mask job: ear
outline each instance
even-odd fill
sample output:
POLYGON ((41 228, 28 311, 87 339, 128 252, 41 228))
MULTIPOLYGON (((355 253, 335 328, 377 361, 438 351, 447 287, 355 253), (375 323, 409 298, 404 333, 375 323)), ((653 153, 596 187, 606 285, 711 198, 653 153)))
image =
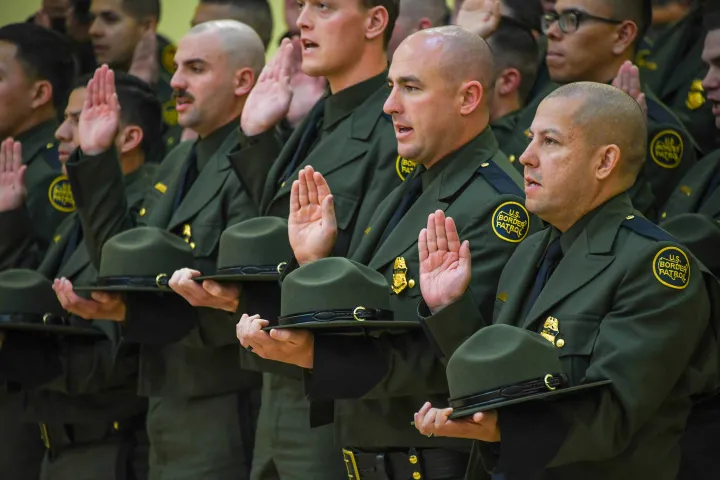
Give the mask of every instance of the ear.
POLYGON ((384 35, 385 30, 388 28, 389 19, 389 15, 387 11, 384 7, 379 6, 368 9, 368 16, 366 22, 366 39, 373 40, 384 35))
POLYGON ((461 94, 460 114, 464 116, 469 115, 475 111, 481 104, 484 100, 485 93, 482 85, 477 81, 471 81, 462 85, 460 90, 461 94))
POLYGON ((638 27, 634 22, 628 21, 624 21, 623 23, 616 27, 615 35, 615 39, 612 50, 615 55, 620 55, 627 51, 635 40, 638 34, 638 27))
POLYGON ((620 148, 616 145, 612 144, 603 147, 600 149, 599 154, 600 155, 596 170, 596 179, 601 180, 607 179, 613 172, 617 170, 620 159, 620 148))
POLYGON ((50 82, 46 80, 35 81, 32 90, 32 97, 31 108, 36 109, 44 106, 47 104, 52 104, 53 96, 53 88, 50 82))
POLYGON ((507 96, 516 93, 520 87, 521 81, 521 74, 516 68, 506 68, 500 72, 496 81, 496 85, 495 90, 502 96, 507 96))
POLYGON ((144 131, 138 126, 134 125, 124 126, 116 138, 116 148, 121 154, 125 154, 134 150, 140 147, 144 136, 144 131))
POLYGON ((430 19, 426 17, 425 17, 421 19, 420 20, 417 25, 417 29, 418 31, 430 28, 432 27, 432 23, 430 19))
POLYGON ((252 89, 255 83, 255 75, 252 69, 248 68, 244 68, 235 72, 235 76, 234 83, 234 92, 235 96, 240 97, 248 95, 252 89))

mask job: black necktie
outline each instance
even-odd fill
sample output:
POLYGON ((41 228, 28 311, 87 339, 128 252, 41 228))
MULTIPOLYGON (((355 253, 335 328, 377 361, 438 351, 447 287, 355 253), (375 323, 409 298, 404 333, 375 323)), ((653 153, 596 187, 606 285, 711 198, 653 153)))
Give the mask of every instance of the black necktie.
POLYGON ((407 187, 395 212, 391 218, 377 246, 376 250, 380 248, 384 242, 389 236, 422 193, 422 174, 425 168, 419 165, 417 173, 407 187))
POLYGON ((176 211, 185 196, 199 176, 199 171, 197 167, 197 141, 193 146, 188 158, 183 172, 178 181, 182 182, 181 187, 178 191, 173 206, 173 212, 176 211))
POLYGON ((526 304, 524 317, 527 317, 534 304, 542 291, 563 255, 560 240, 560 236, 557 236, 548 246, 541 264, 538 270, 533 288, 526 304))
POLYGON ((317 139, 320 122, 324 116, 326 97, 322 97, 313 108, 308 116, 308 120, 306 123, 296 150, 290 162, 281 176, 278 181, 278 185, 282 186, 304 160, 317 139))

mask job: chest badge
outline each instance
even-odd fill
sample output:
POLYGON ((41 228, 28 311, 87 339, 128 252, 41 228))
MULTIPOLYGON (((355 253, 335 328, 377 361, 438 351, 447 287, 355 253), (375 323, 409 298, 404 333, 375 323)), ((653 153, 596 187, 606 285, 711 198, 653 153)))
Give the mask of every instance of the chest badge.
POLYGON ((545 320, 541 333, 541 335, 546 339, 553 344, 555 344, 555 340, 559 333, 559 322, 557 318, 550 316, 545 320))
POLYGON ((397 295, 398 295, 408 287, 407 274, 407 267, 405 259, 402 257, 397 257, 394 262, 393 273, 392 291, 397 295))

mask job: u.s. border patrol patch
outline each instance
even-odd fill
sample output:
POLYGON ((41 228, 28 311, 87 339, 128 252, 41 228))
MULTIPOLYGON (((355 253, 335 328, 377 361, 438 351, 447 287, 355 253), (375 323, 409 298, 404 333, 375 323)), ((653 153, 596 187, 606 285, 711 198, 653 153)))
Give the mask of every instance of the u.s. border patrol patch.
POLYGON ((677 131, 673 130, 663 130, 652 139, 650 146, 650 150, 651 156, 654 162, 661 167, 669 169, 676 168, 680 163, 682 159, 684 151, 684 146, 683 139, 677 131))
POLYGON ((687 255, 680 249, 676 247, 665 247, 658 252, 654 258, 652 267, 655 278, 662 284, 671 288, 681 290, 686 288, 690 279, 690 264, 687 255))
POLYGON ((68 213, 75 211, 76 207, 71 188, 70 183, 67 176, 62 175, 56 178, 50 185, 48 192, 49 203, 57 210, 61 212, 68 213))
POLYGON ((416 163, 403 157, 398 155, 396 162, 396 170, 399 178, 403 181, 414 171, 417 165, 416 163))
POLYGON ((492 227, 494 232, 499 238, 512 243, 519 243, 527 236, 529 229, 529 214, 523 205, 517 202, 511 201, 501 204, 494 212, 492 218, 492 227))

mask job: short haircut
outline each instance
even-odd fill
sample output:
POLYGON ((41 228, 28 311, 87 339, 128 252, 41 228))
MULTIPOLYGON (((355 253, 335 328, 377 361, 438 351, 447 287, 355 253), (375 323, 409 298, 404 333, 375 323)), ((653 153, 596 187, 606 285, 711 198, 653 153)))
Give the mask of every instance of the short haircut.
POLYGON ((145 20, 153 18, 159 21, 160 20, 161 12, 160 0, 122 0, 122 8, 131 16, 137 20, 145 20))
POLYGON ((535 82, 540 62, 538 44, 529 29, 517 21, 503 17, 495 31, 487 40, 493 52, 497 73, 507 68, 517 69, 521 75, 521 80, 519 92, 521 102, 525 102, 535 82))
POLYGON ((17 50, 16 58, 23 68, 26 76, 33 81, 47 80, 52 86, 52 103, 59 116, 63 110, 68 97, 73 79, 77 71, 77 62, 70 42, 63 36, 51 30, 29 23, 16 23, 0 27, 0 41, 4 41, 15 45, 17 50))
POLYGON ((257 32, 266 48, 269 44, 272 38, 273 29, 274 25, 272 13, 268 0, 200 0, 200 3, 207 4, 227 5, 230 6, 238 11, 237 15, 230 19, 239 21, 246 24, 251 27, 257 32))
POLYGON ((407 18, 414 22, 416 22, 423 18, 428 18, 431 22, 433 26, 442 26, 447 24, 448 8, 445 0, 400 0, 399 12, 400 18, 407 18))
POLYGON ((208 33, 216 34, 220 40, 222 48, 227 56, 232 68, 252 68, 256 82, 265 64, 265 51, 263 43, 256 31, 244 23, 233 20, 216 20, 202 23, 190 29, 186 36, 208 33))
POLYGON ((541 31, 541 19, 543 12, 541 1, 515 0, 502 0, 510 12, 509 15, 529 29, 539 32, 541 31))
POLYGON ((617 145, 621 152, 620 172, 631 178, 633 184, 645 162, 647 147, 647 123, 645 116, 636 100, 621 90, 609 85, 592 82, 577 82, 562 86, 548 95, 545 100, 556 98, 560 99, 571 98, 581 99, 582 103, 575 113, 574 122, 582 131, 585 139, 595 147, 613 144, 617 145))
MULTIPOLYGON (((121 121, 125 126, 135 125, 143 130, 143 138, 141 147, 146 156, 153 152, 161 151, 164 147, 163 140, 164 127, 162 113, 162 107, 153 89, 144 81, 132 75, 115 70, 115 83, 120 109, 121 121)), ((93 75, 89 74, 76 79, 73 85, 73 90, 86 87, 93 75)))
POLYGON ((362 6, 367 9, 371 9, 379 6, 385 8, 388 13, 388 24, 384 32, 384 47, 387 48, 389 44, 400 10, 400 0, 361 0, 362 6))
POLYGON ((652 23, 652 0, 604 0, 612 10, 612 18, 623 21, 628 20, 636 24, 638 30, 637 35, 633 44, 636 49, 645 36, 652 23))

